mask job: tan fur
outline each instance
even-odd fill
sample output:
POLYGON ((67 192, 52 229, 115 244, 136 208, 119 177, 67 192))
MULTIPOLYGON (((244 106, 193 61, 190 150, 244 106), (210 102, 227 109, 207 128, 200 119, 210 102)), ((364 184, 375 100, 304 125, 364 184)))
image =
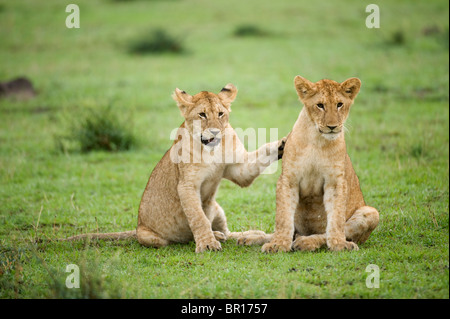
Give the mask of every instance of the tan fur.
POLYGON ((136 231, 107 234, 88 234, 83 237, 114 239, 114 236, 135 236, 142 245, 150 247, 159 247, 174 243, 184 243, 195 240, 196 244, 196 252, 221 249, 220 241, 251 234, 262 234, 258 232, 231 233, 228 228, 224 211, 216 201, 215 197, 221 178, 227 178, 242 187, 249 186, 259 174, 282 154, 284 140, 265 144, 253 153, 248 154, 229 123, 230 107, 236 96, 237 90, 234 85, 229 84, 218 94, 204 91, 192 96, 176 88, 173 97, 186 121, 180 126, 178 138, 153 170, 142 197, 139 209, 138 223, 136 231), (202 161, 196 163, 192 161, 197 157, 196 147, 202 151, 207 147, 211 154, 219 152, 219 155, 225 157, 225 145, 226 141, 232 141, 233 156, 245 158, 243 163, 209 163, 202 161), (184 143, 188 141, 189 163, 175 160, 179 154, 176 148, 184 143), (221 137, 220 144, 214 147, 204 146, 200 140, 214 138, 215 134, 221 137), (269 162, 256 161, 250 162, 245 160, 252 156, 257 157, 264 154, 270 158, 269 162), (195 135, 194 120, 201 121, 201 136, 195 135), (181 134, 184 129, 189 132, 189 136, 181 134))
POLYGON ((314 84, 298 75, 295 79, 295 85, 298 95, 304 106, 285 145, 281 175, 277 184, 277 198, 276 229, 274 235, 250 234, 239 239, 239 244, 264 244, 261 251, 268 252, 299 250, 315 250, 325 245, 331 250, 336 251, 344 249, 358 249, 357 243, 364 243, 379 222, 379 214, 376 209, 365 204, 358 180, 346 150, 344 135, 344 123, 348 116, 351 106, 359 91, 361 83, 358 78, 351 78, 342 83, 324 79, 314 84))

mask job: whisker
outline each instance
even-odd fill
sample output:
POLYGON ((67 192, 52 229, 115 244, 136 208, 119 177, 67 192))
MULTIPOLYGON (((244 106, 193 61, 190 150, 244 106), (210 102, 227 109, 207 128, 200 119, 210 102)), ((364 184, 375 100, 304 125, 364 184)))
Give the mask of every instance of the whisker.
POLYGON ((343 127, 344 128, 344 132, 346 133, 350 133, 350 131, 352 127, 350 123, 345 123, 343 127))

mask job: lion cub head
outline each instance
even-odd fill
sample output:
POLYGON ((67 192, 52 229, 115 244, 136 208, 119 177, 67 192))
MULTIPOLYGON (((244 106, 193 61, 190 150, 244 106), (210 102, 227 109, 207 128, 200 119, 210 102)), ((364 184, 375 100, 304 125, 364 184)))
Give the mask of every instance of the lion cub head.
POLYGON ((306 79, 300 76, 296 76, 294 81, 298 96, 306 108, 308 115, 314 123, 316 128, 321 135, 328 140, 334 140, 340 135, 343 130, 345 122, 349 114, 350 108, 360 89, 361 85, 361 81, 357 78, 351 78, 341 83, 326 79, 313 83, 306 79))
POLYGON ((237 89, 233 84, 229 83, 217 94, 204 91, 192 96, 176 87, 173 97, 177 103, 181 113, 185 120, 185 127, 194 138, 200 139, 201 143, 210 147, 215 147, 220 143, 225 130, 228 126, 229 122, 229 114, 231 111, 231 104, 234 100, 237 94, 237 89), (200 129, 194 129, 194 125, 201 125, 200 129))

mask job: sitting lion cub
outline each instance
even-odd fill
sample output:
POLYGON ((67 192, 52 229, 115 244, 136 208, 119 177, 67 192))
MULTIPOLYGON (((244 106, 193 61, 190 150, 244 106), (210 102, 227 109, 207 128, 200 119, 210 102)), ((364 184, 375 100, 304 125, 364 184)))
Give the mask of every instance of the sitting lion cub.
POLYGON ((229 116, 231 105, 237 94, 237 88, 229 83, 217 94, 204 91, 192 96, 176 88, 173 96, 185 120, 178 130, 177 139, 153 170, 142 197, 139 209, 137 230, 115 233, 78 235, 67 239, 72 240, 84 238, 109 239, 118 239, 134 237, 143 245, 149 247, 159 247, 174 243, 183 243, 195 240, 197 253, 209 250, 221 250, 220 242, 230 238, 239 238, 243 235, 265 234, 260 231, 251 231, 240 233, 231 233, 228 228, 224 211, 214 199, 221 179, 226 178, 242 187, 249 186, 258 175, 267 167, 282 156, 284 140, 267 143, 254 152, 248 154, 229 122, 229 116))
POLYGON ((344 124, 348 116, 350 108, 360 89, 361 83, 358 78, 351 78, 341 83, 325 79, 314 83, 298 75, 295 79, 295 85, 298 95, 304 106, 286 142, 283 155, 282 172, 277 184, 277 196, 276 229, 274 235, 250 234, 239 239, 239 244, 263 244, 262 252, 271 252, 297 250, 313 251, 325 245, 332 251, 359 249, 356 243, 364 243, 378 224, 379 214, 376 209, 365 204, 358 180, 347 152, 344 137, 344 124))

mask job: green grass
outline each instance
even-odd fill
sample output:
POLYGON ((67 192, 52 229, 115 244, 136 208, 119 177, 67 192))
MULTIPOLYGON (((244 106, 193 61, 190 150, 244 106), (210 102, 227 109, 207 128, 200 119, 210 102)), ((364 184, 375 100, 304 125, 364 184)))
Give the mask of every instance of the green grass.
MULTIPOLYGON (((95 1, 79 0, 81 29, 65 28, 65 4, 55 0, 43 3, 29 0, 0 1, 0 80, 6 80, 23 74, 32 80, 39 94, 36 98, 25 101, 9 99, 0 102, 0 298, 74 298, 97 297, 152 298, 449 298, 449 152, 448 1, 380 1, 381 29, 365 28, 365 5, 359 1, 332 2, 290 1, 95 1), (289 133, 301 108, 293 86, 293 78, 297 73, 315 82, 323 77, 341 81, 357 75, 364 83, 348 120, 347 145, 367 203, 380 211, 380 225, 358 252, 333 253, 325 249, 312 253, 262 254, 259 247, 239 247, 233 242, 224 243, 222 252, 195 254, 195 243, 175 245, 159 249, 144 248, 134 241, 119 242, 65 243, 48 240, 85 232, 130 230, 136 226, 139 201, 151 171, 170 145, 169 133, 183 121, 170 93, 177 87, 192 94, 202 90, 218 92, 226 83, 233 82, 240 90, 230 120, 234 127, 279 128, 279 138, 289 133), (106 105, 129 121, 140 145, 125 152, 58 152, 54 140, 91 109, 100 109, 106 105), (129 43, 150 29, 163 29, 169 34, 179 35, 187 54, 133 55, 128 52, 129 43), (69 291, 64 287, 66 264, 78 264, 82 270, 81 290, 69 291), (236 38, 232 33, 241 25, 256 25, 272 36, 236 38), (365 269, 371 263, 380 267, 380 288, 367 289, 365 269), (435 29, 431 35, 423 30, 435 29)), ((280 171, 259 177, 250 188, 240 189, 229 181, 222 181, 217 198, 226 212, 230 229, 236 231, 252 228, 271 232, 274 228, 276 182, 280 171)))
POLYGON ((71 117, 72 123, 67 124, 71 128, 69 133, 64 133, 60 136, 55 136, 55 142, 57 146, 62 152, 77 151, 85 152, 98 151, 107 151, 112 152, 129 150, 136 145, 136 138, 133 134, 131 129, 132 125, 129 121, 122 121, 123 115, 113 111, 108 107, 106 108, 98 108, 89 110, 85 115, 76 114, 75 120, 71 117))
POLYGON ((148 34, 141 35, 139 39, 136 39, 130 44, 129 49, 130 53, 137 54, 158 54, 170 52, 171 53, 182 53, 183 49, 183 45, 179 40, 168 34, 162 29, 157 29, 146 33, 148 34))
POLYGON ((270 35, 265 31, 254 25, 240 25, 234 30, 233 35, 237 37, 262 37, 270 35))

